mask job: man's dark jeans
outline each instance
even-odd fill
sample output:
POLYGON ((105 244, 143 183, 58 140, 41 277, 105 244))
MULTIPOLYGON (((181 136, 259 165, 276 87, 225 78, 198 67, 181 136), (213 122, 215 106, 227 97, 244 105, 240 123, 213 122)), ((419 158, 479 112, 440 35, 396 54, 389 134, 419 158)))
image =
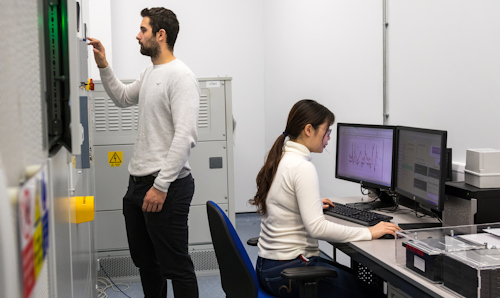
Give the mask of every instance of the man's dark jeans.
POLYGON ((142 286, 146 298, 161 298, 166 297, 167 279, 172 279, 174 297, 198 297, 198 287, 193 264, 188 252, 188 214, 194 191, 194 179, 190 175, 184 178, 177 179, 170 186, 161 212, 142 212, 143 200, 147 191, 153 186, 154 180, 137 182, 130 176, 128 189, 123 201, 123 213, 125 218, 128 241, 132 259, 135 265, 139 268, 142 286))

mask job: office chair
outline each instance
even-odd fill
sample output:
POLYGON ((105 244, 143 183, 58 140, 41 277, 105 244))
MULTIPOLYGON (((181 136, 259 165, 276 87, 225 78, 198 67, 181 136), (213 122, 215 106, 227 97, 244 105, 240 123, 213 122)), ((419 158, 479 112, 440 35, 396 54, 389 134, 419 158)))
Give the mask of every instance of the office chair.
MULTIPOLYGON (((231 222, 222 209, 215 203, 211 201, 206 201, 210 232, 220 271, 222 287, 228 298, 238 297, 239 298, 263 298, 274 297, 266 292, 260 287, 255 270, 243 245, 231 222)), ((316 297, 317 291, 317 282, 324 277, 337 277, 337 271, 325 267, 315 266, 311 267, 289 268, 282 271, 281 275, 286 278, 295 279, 299 284, 300 297, 305 298, 311 298, 316 297)))

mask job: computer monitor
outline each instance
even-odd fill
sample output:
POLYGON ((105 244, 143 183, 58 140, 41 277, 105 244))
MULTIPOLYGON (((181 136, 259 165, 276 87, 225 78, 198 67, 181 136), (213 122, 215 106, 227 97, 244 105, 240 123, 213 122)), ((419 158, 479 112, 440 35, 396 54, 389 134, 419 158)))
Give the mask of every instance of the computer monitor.
POLYGON ((444 206, 445 184, 447 173, 446 151, 447 141, 447 132, 445 131, 408 127, 397 127, 397 138, 398 142, 396 158, 397 169, 396 171, 395 192, 412 200, 418 203, 420 207, 429 210, 442 211, 444 206))
POLYGON ((393 155, 395 151, 396 145, 395 139, 396 131, 394 126, 359 124, 338 123, 337 127, 336 158, 336 167, 335 176, 340 179, 360 183, 362 187, 376 192, 381 200, 370 204, 355 204, 357 208, 370 209, 392 206, 394 202, 386 192, 394 189, 394 173, 395 165, 393 155))

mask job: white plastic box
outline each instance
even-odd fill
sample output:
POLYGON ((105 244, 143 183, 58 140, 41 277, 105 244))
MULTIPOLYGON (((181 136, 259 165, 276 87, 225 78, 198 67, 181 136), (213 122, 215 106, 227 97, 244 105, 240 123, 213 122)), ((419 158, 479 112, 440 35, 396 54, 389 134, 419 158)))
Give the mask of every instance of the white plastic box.
POLYGON ((479 188, 500 188, 500 150, 488 148, 484 148, 482 149, 467 149, 466 153, 465 180, 466 183, 479 188))

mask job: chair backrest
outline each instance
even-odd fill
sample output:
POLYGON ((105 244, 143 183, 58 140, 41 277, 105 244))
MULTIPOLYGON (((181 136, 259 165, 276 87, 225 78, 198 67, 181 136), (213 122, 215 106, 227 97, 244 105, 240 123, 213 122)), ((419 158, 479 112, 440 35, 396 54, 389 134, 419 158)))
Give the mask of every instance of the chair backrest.
POLYGON ((235 297, 251 297, 253 298, 258 296, 258 282, 255 271, 248 255, 238 235, 229 219, 221 208, 215 203, 211 201, 207 201, 207 209, 210 231, 220 271, 222 287, 228 298, 235 297))

